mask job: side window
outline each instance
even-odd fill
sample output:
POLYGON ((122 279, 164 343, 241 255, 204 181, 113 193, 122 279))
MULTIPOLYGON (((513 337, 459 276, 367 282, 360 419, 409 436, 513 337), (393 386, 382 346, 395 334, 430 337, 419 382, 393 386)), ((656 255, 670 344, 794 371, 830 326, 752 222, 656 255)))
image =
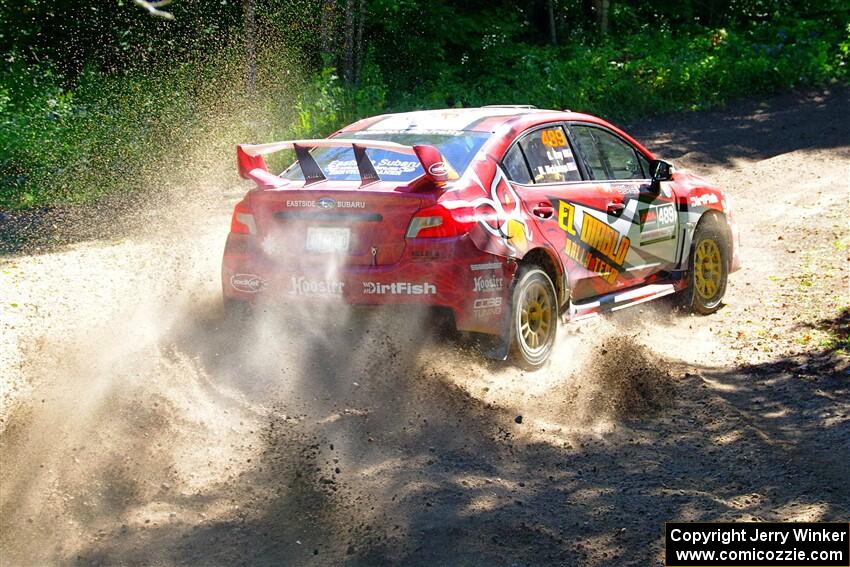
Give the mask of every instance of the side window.
POLYGON ((611 180, 644 179, 649 178, 648 161, 629 144, 614 135, 599 128, 580 126, 571 126, 570 131, 578 150, 586 165, 591 178, 597 180, 611 180))
POLYGON ((552 183, 574 181, 579 181, 580 177, 572 151, 568 143, 564 129, 560 126, 553 126, 529 132, 518 143, 527 161, 533 181, 537 183, 552 183))
POLYGON ((605 169, 591 128, 579 126, 571 126, 570 131, 577 150, 583 161, 591 179, 602 180, 609 178, 605 169))
POLYGON ((608 170, 608 179, 624 180, 631 179, 645 179, 644 174, 638 159, 638 154, 632 146, 609 132, 594 128, 593 134, 597 141, 602 160, 608 170))
POLYGON ((506 170, 508 177, 513 181, 522 184, 528 184, 532 182, 528 167, 520 149, 518 144, 514 144, 506 154, 503 159, 503 164, 506 170))
POLYGON ((637 156, 643 172, 643 179, 651 179, 651 173, 649 167, 649 160, 641 153, 636 151, 637 156))

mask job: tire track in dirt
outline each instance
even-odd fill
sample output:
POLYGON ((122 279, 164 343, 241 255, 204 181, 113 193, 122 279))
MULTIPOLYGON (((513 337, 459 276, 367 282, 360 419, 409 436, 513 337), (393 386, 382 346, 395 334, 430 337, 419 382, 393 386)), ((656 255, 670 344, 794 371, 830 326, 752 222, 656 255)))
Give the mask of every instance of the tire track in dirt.
POLYGON ((658 119, 639 126, 649 145, 729 188, 744 235, 746 268, 732 277, 726 307, 714 316, 699 318, 673 313, 668 303, 653 304, 561 333, 559 350, 548 368, 532 374, 482 359, 470 344, 450 342, 428 327, 425 313, 361 312, 337 306, 297 313, 271 310, 246 323, 227 320, 218 305, 218 265, 228 212, 213 188, 198 193, 200 203, 181 212, 181 229, 165 237, 157 227, 108 242, 83 242, 55 252, 4 257, 0 271, 2 394, 0 446, 0 540, 3 564, 274 564, 643 565, 659 563, 663 521, 742 519, 847 519, 850 501, 839 464, 850 460, 847 358, 819 344, 841 325, 841 307, 847 306, 846 207, 850 137, 841 127, 848 91, 838 89, 825 93, 795 95, 711 113, 658 119))

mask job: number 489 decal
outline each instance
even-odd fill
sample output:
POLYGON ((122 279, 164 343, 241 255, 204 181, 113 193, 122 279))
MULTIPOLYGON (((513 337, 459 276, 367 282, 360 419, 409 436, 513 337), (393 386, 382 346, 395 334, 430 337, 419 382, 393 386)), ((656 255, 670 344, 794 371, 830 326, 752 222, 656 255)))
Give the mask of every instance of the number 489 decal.
POLYGON ((545 146, 552 147, 565 147, 567 144, 564 133, 559 127, 554 129, 543 130, 541 133, 541 141, 545 146))
POLYGON ((675 223, 676 219, 676 212, 673 204, 666 204, 657 207, 657 211, 658 225, 663 226, 675 223))

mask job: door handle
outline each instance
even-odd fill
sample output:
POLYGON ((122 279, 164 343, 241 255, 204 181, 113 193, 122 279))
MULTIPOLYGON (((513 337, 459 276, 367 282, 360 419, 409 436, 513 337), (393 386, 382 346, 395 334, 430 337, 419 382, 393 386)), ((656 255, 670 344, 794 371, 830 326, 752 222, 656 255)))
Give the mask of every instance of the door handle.
POLYGON ((545 219, 551 218, 554 214, 554 208, 548 203, 542 202, 535 206, 532 210, 533 214, 538 217, 545 219))
POLYGON ((613 215, 620 215, 625 208, 624 204, 620 202, 611 202, 607 204, 607 210, 608 214, 613 215))

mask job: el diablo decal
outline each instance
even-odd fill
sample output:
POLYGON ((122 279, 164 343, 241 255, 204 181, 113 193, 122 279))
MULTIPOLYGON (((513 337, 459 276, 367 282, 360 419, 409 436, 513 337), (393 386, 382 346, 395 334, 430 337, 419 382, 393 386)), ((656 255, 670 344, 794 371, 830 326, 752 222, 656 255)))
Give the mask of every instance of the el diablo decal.
POLYGON ((630 246, 630 239, 626 236, 622 235, 606 223, 583 211, 580 231, 576 231, 575 220, 576 208, 574 204, 564 201, 559 201, 558 210, 558 224, 567 234, 564 251, 567 256, 590 271, 597 273, 609 284, 613 283, 619 275, 630 246))

